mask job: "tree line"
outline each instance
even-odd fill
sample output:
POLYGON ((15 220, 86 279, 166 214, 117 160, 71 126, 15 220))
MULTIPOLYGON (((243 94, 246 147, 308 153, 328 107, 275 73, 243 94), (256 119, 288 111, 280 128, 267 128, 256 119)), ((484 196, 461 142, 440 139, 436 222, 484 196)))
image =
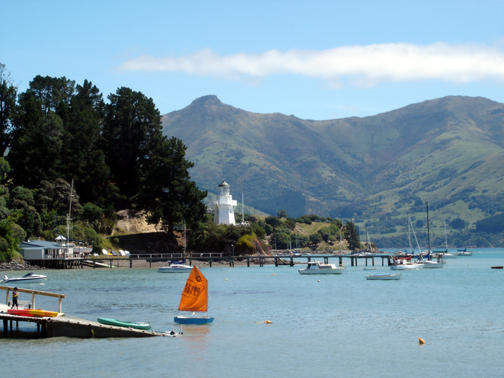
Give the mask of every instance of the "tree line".
POLYGON ((186 146, 177 138, 168 138, 162 134, 161 116, 152 99, 141 93, 125 87, 119 88, 105 100, 103 95, 93 83, 87 80, 80 84, 64 77, 35 76, 24 93, 19 93, 12 83, 4 65, 0 64, 0 192, 0 258, 5 260, 12 257, 20 240, 37 236, 49 239, 64 231, 66 218, 71 204, 73 221, 72 238, 100 247, 99 233, 110 233, 115 221, 115 211, 122 209, 130 209, 148 214, 148 222, 161 223, 171 233, 176 223, 185 222, 190 228, 204 218, 206 211, 203 201, 207 193, 198 189, 188 173, 193 163, 185 159, 186 146))
POLYGON ((298 235, 294 230, 296 222, 307 223, 324 220, 312 214, 296 219, 288 218, 284 211, 263 220, 248 216, 248 226, 231 227, 214 225, 203 201, 208 192, 200 190, 190 178, 189 170, 194 164, 185 158, 186 146, 176 137, 168 138, 162 134, 161 116, 152 99, 129 88, 121 87, 105 98, 94 84, 86 79, 81 85, 65 77, 35 76, 24 92, 19 93, 12 83, 4 65, 0 64, 0 261, 11 259, 17 251, 20 241, 32 238, 52 240, 59 234, 65 235, 67 218, 71 208, 72 222, 70 239, 92 245, 99 250, 105 241, 100 235, 109 235, 112 231, 118 210, 126 209, 146 213, 148 222, 162 225, 169 235, 173 235, 174 226, 184 223, 189 230, 188 247, 195 250, 208 250, 244 253, 265 249, 264 240, 268 239, 273 246, 281 250, 294 245, 301 247, 313 247, 322 241, 331 242, 343 236, 352 249, 359 247, 358 232, 353 224, 344 225, 339 221, 328 220, 332 225, 308 236, 298 235))

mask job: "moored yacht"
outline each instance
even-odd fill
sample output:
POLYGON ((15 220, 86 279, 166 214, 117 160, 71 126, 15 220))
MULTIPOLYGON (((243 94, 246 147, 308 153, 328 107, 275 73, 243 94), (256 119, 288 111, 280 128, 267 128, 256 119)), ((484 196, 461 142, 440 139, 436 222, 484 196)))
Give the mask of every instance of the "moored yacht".
POLYGON ((336 266, 336 264, 326 264, 319 261, 313 262, 308 262, 307 267, 297 271, 301 274, 341 274, 345 268, 341 266, 336 266))

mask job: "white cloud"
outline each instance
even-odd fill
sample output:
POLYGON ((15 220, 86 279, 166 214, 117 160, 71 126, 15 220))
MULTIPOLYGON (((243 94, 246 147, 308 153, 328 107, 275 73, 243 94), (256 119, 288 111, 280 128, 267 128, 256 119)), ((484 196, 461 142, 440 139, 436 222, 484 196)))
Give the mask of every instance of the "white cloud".
POLYGON ((344 80, 361 85, 370 85, 387 81, 438 80, 457 82, 469 82, 487 79, 504 80, 504 49, 479 45, 451 45, 443 43, 420 45, 398 43, 396 44, 379 44, 360 46, 349 46, 319 51, 290 50, 285 52, 273 50, 258 54, 247 54, 243 53, 220 56, 209 50, 202 50, 189 55, 178 57, 157 58, 149 56, 143 56, 124 62, 118 69, 128 71, 147 71, 180 72, 192 75, 223 77, 232 79, 255 78, 264 78, 272 75, 289 74, 320 78, 333 85, 344 80))

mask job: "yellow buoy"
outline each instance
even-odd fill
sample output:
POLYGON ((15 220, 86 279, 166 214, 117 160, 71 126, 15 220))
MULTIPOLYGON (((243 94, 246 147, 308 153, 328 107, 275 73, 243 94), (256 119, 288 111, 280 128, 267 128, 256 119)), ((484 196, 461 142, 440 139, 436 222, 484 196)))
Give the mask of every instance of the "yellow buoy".
POLYGON ((264 323, 267 324, 272 324, 272 321, 268 320, 265 320, 264 323))
POLYGON ((425 343, 425 342, 423 338, 418 338, 418 341, 420 345, 424 345, 425 343))

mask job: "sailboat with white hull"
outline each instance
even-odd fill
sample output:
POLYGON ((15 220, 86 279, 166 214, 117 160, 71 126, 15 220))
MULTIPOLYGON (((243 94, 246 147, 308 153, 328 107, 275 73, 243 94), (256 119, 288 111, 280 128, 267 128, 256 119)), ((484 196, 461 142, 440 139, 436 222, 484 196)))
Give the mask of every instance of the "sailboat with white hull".
MULTIPOLYGON (((428 202, 426 202, 427 221, 428 237, 428 252, 426 256, 425 256, 427 259, 423 261, 423 265, 424 269, 434 269, 438 268, 438 269, 443 267, 443 264, 441 260, 436 261, 432 260, 430 240, 430 228, 429 213, 428 202)), ((445 244, 446 242, 446 236, 445 238, 445 244)))

